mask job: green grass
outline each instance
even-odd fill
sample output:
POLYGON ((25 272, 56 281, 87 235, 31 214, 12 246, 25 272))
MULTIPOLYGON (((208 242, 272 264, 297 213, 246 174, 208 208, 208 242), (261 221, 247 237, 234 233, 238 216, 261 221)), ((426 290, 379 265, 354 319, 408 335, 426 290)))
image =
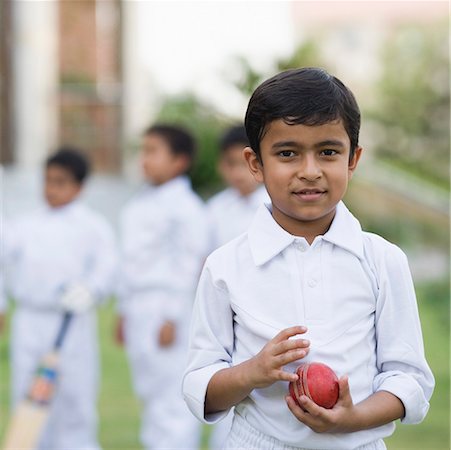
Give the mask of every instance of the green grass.
POLYGON ((385 440, 389 450, 450 450, 450 363, 449 288, 448 282, 446 282, 419 286, 417 290, 419 307, 427 358, 436 379, 436 387, 430 403, 430 410, 425 420, 420 425, 410 425, 398 424, 393 436, 385 440))
MULTIPOLYGON (((419 286, 418 291, 419 305, 428 360, 436 378, 436 388, 432 399, 429 414, 423 423, 415 426, 398 424, 394 435, 386 440, 389 450, 450 450, 450 377, 449 354, 450 350, 449 329, 449 285, 445 282, 419 286)), ((102 355, 102 384, 99 401, 100 425, 99 436, 103 449, 140 449, 139 440, 139 404, 132 392, 128 366, 124 351, 113 343, 112 334, 114 314, 111 304, 101 310, 99 316, 99 325, 102 355)), ((7 412, 9 373, 8 375, 8 360, 7 339, 2 338, 0 342, 0 435, 4 429, 7 412)), ((207 449, 206 441, 208 432, 205 428, 202 448, 207 449)))

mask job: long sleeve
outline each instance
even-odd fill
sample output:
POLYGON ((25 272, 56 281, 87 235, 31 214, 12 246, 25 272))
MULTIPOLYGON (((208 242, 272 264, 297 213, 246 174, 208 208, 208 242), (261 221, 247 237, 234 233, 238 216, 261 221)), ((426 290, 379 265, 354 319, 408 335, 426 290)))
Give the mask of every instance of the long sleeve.
POLYGON ((84 281, 98 302, 103 300, 115 292, 115 286, 118 269, 117 265, 118 261, 116 245, 114 235, 110 226, 100 218, 96 224, 95 229, 91 243, 92 251, 84 281))
POLYGON ((171 244, 170 257, 172 260, 170 266, 173 270, 162 273, 161 283, 164 287, 163 290, 167 293, 166 306, 164 313, 167 318, 176 322, 184 320, 184 316, 191 310, 194 299, 196 287, 207 252, 209 244, 208 239, 208 228, 207 219, 204 211, 199 209, 195 213, 191 218, 187 218, 186 214, 175 219, 173 223, 172 233, 168 238, 171 244))
POLYGON ((8 267, 13 261, 17 248, 18 243, 10 224, 2 216, 0 225, 1 229, 0 244, 0 314, 6 311, 8 304, 8 298, 7 275, 8 267))
POLYGON ((3 261, 1 261, 0 264, 0 314, 6 313, 5 312, 7 308, 7 297, 5 283, 4 270, 5 270, 3 261))
POLYGON ((421 328, 413 284, 406 257, 400 249, 394 246, 389 246, 385 252, 384 259, 380 265, 379 295, 377 301, 376 317, 377 349, 377 365, 380 372, 375 378, 373 386, 375 391, 385 390, 394 394, 401 400, 405 408, 405 416, 401 421, 405 423, 420 423, 426 415, 429 408, 429 400, 432 394, 434 385, 434 378, 425 358, 421 328))
POLYGON ((214 285, 209 269, 205 268, 202 273, 198 287, 191 324, 189 347, 189 364, 185 373, 183 383, 183 392, 185 400, 193 414, 200 420, 206 423, 214 423, 227 415, 228 411, 214 414, 204 417, 204 404, 208 384, 211 378, 217 371, 231 366, 234 341, 233 320, 233 312, 229 303, 227 289, 214 285))

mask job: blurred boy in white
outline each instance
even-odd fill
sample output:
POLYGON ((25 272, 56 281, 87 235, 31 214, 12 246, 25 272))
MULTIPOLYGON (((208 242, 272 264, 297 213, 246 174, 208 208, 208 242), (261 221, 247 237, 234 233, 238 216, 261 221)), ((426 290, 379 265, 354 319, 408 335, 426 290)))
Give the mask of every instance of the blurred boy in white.
POLYGON ((187 335, 195 288, 208 247, 208 232, 205 208, 200 198, 193 192, 187 173, 191 165, 195 150, 193 138, 181 128, 162 124, 150 127, 144 134, 142 153, 142 168, 147 182, 124 209, 121 219, 122 253, 122 274, 119 309, 121 314, 117 326, 117 336, 124 336, 135 390, 143 404, 141 431, 141 442, 146 449, 198 448, 201 428, 199 423, 190 413, 181 396, 181 380, 187 353, 187 335))
POLYGON ((208 207, 213 237, 212 250, 228 242, 246 230, 259 206, 265 202, 270 202, 264 185, 257 183, 249 170, 243 154, 243 149, 249 145, 244 125, 237 125, 228 129, 222 137, 219 148, 220 152, 218 167, 218 171, 226 184, 227 188, 213 196, 208 202, 208 207))
POLYGON ((47 159, 45 173, 45 193, 46 207, 23 217, 11 223, 4 238, 6 264, 11 268, 11 276, 7 284, 9 292, 17 305, 12 321, 11 351, 12 387, 12 400, 13 406, 25 396, 36 368, 42 356, 50 350, 59 327, 63 310, 71 310, 76 314, 62 349, 60 380, 46 429, 43 434, 39 448, 45 450, 75 449, 80 450, 95 450, 100 448, 97 439, 97 416, 96 405, 99 373, 97 327, 95 309, 95 303, 110 293, 117 261, 112 230, 104 219, 83 205, 77 200, 89 171, 88 162, 77 149, 63 148, 47 159))
MULTIPOLYGON (((219 148, 220 153, 217 167, 220 174, 227 187, 209 199, 207 204, 211 228, 212 241, 211 246, 212 251, 228 242, 246 231, 259 206, 264 203, 269 203, 269 197, 263 184, 258 184, 249 170, 247 163, 243 155, 244 148, 250 146, 244 125, 235 125, 226 130, 221 138, 219 148)), ((232 425, 233 413, 232 410, 224 419, 212 426, 210 441, 210 448, 214 450, 221 448, 232 425)))

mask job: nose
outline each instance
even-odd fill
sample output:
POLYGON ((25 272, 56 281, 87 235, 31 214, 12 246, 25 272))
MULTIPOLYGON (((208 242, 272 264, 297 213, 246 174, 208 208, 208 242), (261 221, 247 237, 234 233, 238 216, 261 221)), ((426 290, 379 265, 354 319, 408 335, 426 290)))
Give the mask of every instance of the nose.
POLYGON ((314 154, 306 154, 303 159, 298 170, 298 175, 297 175, 299 179, 303 179, 309 181, 314 181, 321 177, 322 171, 319 163, 316 158, 314 154))

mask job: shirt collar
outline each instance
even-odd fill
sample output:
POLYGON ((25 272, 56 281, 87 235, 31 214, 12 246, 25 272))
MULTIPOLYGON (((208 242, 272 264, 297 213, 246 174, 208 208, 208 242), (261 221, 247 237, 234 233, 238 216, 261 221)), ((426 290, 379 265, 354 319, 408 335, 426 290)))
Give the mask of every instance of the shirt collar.
POLYGON ((283 229, 273 218, 270 210, 271 206, 268 204, 263 204, 258 209, 250 226, 248 233, 248 237, 254 262, 257 266, 262 265, 280 253, 294 241, 295 237, 283 229))
POLYGON ((350 212, 343 202, 339 202, 336 209, 336 213, 333 221, 328 231, 324 234, 323 239, 352 253, 361 259, 364 259, 364 251, 362 231, 360 223, 350 212))
POLYGON ((171 196, 174 191, 185 190, 191 187, 191 183, 189 178, 185 175, 180 175, 160 185, 154 185, 150 184, 148 186, 153 194, 162 195, 166 195, 168 192, 171 196))
MULTIPOLYGON (((253 220, 248 232, 248 237, 254 262, 257 266, 262 265, 286 249, 297 238, 283 229, 272 217, 270 205, 265 204, 260 206, 253 220)), ((349 211, 342 201, 337 206, 335 216, 330 228, 321 238, 350 252, 363 260, 363 241, 360 224, 357 220, 349 211)))
POLYGON ((80 207, 81 203, 79 199, 75 199, 70 202, 64 205, 57 207, 51 207, 50 205, 46 204, 44 205, 43 210, 44 211, 49 214, 67 214, 72 212, 72 211, 76 210, 80 207))

